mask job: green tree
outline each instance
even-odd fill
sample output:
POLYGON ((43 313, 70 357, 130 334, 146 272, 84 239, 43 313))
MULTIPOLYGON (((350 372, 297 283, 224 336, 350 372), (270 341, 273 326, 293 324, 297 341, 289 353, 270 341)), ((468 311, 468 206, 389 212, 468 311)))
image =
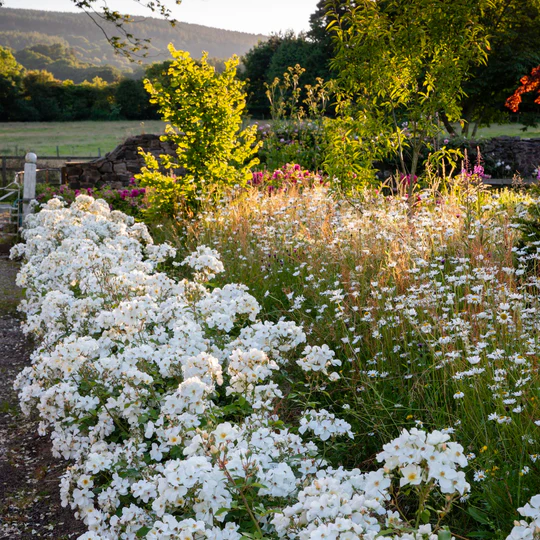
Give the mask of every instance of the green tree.
POLYGON ((19 64, 10 49, 5 48, 0 45, 0 76, 12 79, 16 77, 20 76, 24 68, 21 64, 19 64))
POLYGON ((54 121, 60 119, 62 110, 61 103, 61 97, 63 90, 61 81, 56 80, 50 72, 43 70, 33 70, 26 73, 23 81, 25 96, 37 113, 37 117, 32 120, 47 121, 54 121))
POLYGON ((33 65, 24 66, 28 69, 41 69, 42 67, 39 62, 44 60, 50 63, 59 60, 68 60, 74 63, 78 62, 73 50, 61 43, 54 43, 52 44, 37 44, 21 50, 16 53, 19 62, 24 64, 23 59, 28 55, 28 62, 31 62, 33 58, 36 58, 36 63, 33 65))
POLYGON ((304 78, 314 79, 313 72, 317 67, 311 63, 311 57, 313 53, 313 43, 309 42, 304 35, 297 36, 291 35, 289 38, 283 41, 273 54, 267 70, 267 78, 271 81, 276 77, 281 77, 288 68, 296 65, 300 65, 306 70, 304 78))
POLYGON ((203 202, 220 199, 227 187, 245 184, 251 177, 250 168, 259 162, 255 157, 258 147, 255 142, 255 126, 240 131, 246 104, 245 100, 244 85, 236 76, 239 59, 234 57, 225 62, 225 70, 219 74, 207 61, 206 53, 198 63, 187 52, 175 50, 170 44, 169 49, 174 59, 168 69, 168 84, 163 84, 159 81, 144 81, 153 103, 157 104, 164 121, 168 123, 165 137, 177 147, 176 156, 161 156, 159 161, 149 153, 144 154, 146 166, 138 177, 143 185, 151 188, 151 204, 155 212, 165 212, 174 217, 179 212, 193 213, 198 210, 203 202), (174 171, 183 173, 175 176, 174 171))
POLYGON ((365 122, 365 114, 378 121, 367 122, 378 126, 379 132, 370 135, 383 141, 395 137, 402 174, 414 180, 421 152, 438 131, 438 112, 445 111, 450 120, 459 120, 461 113, 460 103, 464 94, 463 86, 472 66, 485 58, 487 43, 482 27, 478 22, 482 13, 482 3, 465 0, 359 0, 348 4, 347 12, 343 12, 343 2, 337 2, 331 26, 335 36, 336 57, 332 65, 337 71, 344 103, 354 104, 359 121, 365 122), (408 160, 405 152, 407 148, 411 154, 408 160))
POLYGON ((169 76, 169 69, 172 63, 172 60, 167 60, 163 62, 156 62, 146 66, 144 79, 147 79, 155 83, 159 83, 163 88, 171 85, 172 80, 169 76))
POLYGON ((336 75, 331 68, 331 61, 334 57, 334 45, 331 32, 327 28, 333 17, 341 18, 347 11, 349 4, 348 0, 330 1, 332 0, 319 0, 317 4, 316 9, 310 16, 310 29, 307 34, 308 39, 314 44, 312 55, 312 61, 319 66, 318 70, 319 76, 325 80, 329 80, 336 75))
POLYGON ((129 120, 144 120, 153 118, 157 118, 157 112, 155 107, 150 104, 149 96, 145 89, 143 80, 124 79, 117 85, 115 95, 116 99, 116 103, 119 108, 120 114, 125 118, 129 120))
POLYGON ((52 63, 52 59, 40 52, 33 50, 34 46, 30 48, 24 49, 16 52, 17 61, 21 63, 26 69, 31 70, 36 70, 45 69, 48 65, 52 63))
POLYGON ((24 108, 23 95, 23 86, 22 84, 24 72, 23 66, 18 63, 12 53, 11 50, 0 46, 0 121, 4 121, 17 120, 18 113, 24 108))
POLYGON ((154 80, 158 79, 163 84, 167 80, 168 76, 168 71, 172 63, 171 59, 161 62, 155 62, 145 67, 145 78, 150 80, 154 80))
MULTIPOLYGON (((314 86, 319 78, 325 79, 329 74, 328 64, 329 58, 323 52, 323 46, 303 34, 296 36, 292 31, 284 34, 272 35, 268 41, 261 42, 250 50, 243 58, 244 69, 241 77, 247 81, 248 104, 249 112, 258 117, 266 117, 269 113, 269 105, 266 96, 266 86, 272 83, 276 77, 281 78, 288 68, 298 65, 305 69, 301 80, 302 86, 309 85, 314 86)), ((303 92, 302 98, 307 97, 303 92)))
POLYGON ((42 70, 33 70, 25 73, 22 84, 23 90, 21 97, 21 104, 16 108, 14 120, 37 121, 109 120, 119 119, 119 111, 115 101, 115 86, 108 84, 97 76, 93 81, 76 85, 71 81, 59 81, 49 72, 42 70))
MULTIPOLYGON (((529 73, 532 68, 540 64, 540 34, 538 30, 540 23, 540 0, 493 0, 485 6, 480 22, 485 29, 490 45, 486 63, 475 67, 470 78, 463 86, 465 95, 461 103, 463 111, 463 135, 468 136, 470 132, 470 126, 474 125, 472 135, 474 136, 479 125, 505 120, 507 116, 504 106, 506 99, 518 85, 520 78, 529 73)), ((450 126, 446 126, 449 131, 454 129, 450 126)))

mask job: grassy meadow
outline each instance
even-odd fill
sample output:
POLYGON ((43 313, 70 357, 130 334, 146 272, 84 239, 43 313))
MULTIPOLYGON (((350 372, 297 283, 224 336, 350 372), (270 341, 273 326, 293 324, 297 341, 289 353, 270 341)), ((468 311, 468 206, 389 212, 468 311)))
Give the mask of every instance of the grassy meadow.
POLYGON ((492 125, 479 128, 477 134, 477 138, 489 138, 503 136, 518 136, 524 138, 535 138, 540 137, 540 127, 528 127, 524 132, 524 125, 517 123, 509 123, 507 124, 492 124, 492 125))
POLYGON ((163 121, 109 121, 105 122, 95 121, 68 122, 26 123, 14 122, 0 123, 0 155, 23 155, 29 151, 33 151, 38 155, 56 156, 58 147, 60 156, 72 156, 97 157, 100 149, 102 155, 112 150, 128 137, 144 133, 162 133, 164 128, 163 121))

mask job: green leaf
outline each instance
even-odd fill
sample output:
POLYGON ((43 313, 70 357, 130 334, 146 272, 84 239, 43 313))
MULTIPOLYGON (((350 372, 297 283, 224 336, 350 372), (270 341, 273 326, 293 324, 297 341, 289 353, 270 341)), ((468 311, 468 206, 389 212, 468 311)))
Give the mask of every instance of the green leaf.
POLYGON ((466 510, 472 518, 479 523, 486 525, 490 525, 490 521, 488 517, 485 513, 474 507, 470 507, 466 510))
POLYGON ((148 533, 151 530, 149 526, 144 526, 140 528, 136 533, 137 538, 144 538, 148 533))
POLYGON ((420 520, 421 520, 423 524, 428 524, 430 519, 431 513, 428 509, 424 509, 420 514, 420 520))

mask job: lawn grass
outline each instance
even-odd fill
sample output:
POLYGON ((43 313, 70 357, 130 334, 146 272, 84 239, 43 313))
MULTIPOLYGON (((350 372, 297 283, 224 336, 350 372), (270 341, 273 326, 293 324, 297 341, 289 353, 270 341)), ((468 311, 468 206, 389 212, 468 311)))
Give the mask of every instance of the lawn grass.
POLYGON ((513 123, 507 124, 492 124, 491 126, 478 128, 477 138, 491 138, 501 136, 518 136, 524 138, 536 138, 540 137, 540 127, 530 127, 525 131, 523 131, 523 124, 513 123))
POLYGON ((29 151, 35 152, 39 156, 56 156, 58 147, 60 156, 82 156, 86 157, 102 155, 112 150, 129 136, 145 133, 163 133, 164 122, 156 120, 142 122, 138 121, 95 121, 34 123, 24 122, 0 123, 0 155, 23 155, 29 151))

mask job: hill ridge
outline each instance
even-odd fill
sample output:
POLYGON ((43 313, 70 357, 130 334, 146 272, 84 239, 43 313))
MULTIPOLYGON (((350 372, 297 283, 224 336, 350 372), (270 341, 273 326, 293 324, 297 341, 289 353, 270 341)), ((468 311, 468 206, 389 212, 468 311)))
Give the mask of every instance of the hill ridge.
MULTIPOLYGON (((0 12, 0 45, 17 50, 43 43, 67 43, 76 53, 80 60, 97 65, 109 64, 123 69, 133 65, 125 58, 115 53, 98 26, 94 25, 85 13, 80 13, 1 7, 0 12)), ((142 38, 149 38, 151 42, 147 59, 141 58, 143 63, 161 61, 170 58, 167 47, 170 41, 178 49, 186 50, 194 57, 199 58, 204 50, 212 57, 227 58, 234 54, 241 56, 260 41, 267 39, 265 35, 217 28, 191 23, 179 22, 173 27, 165 20, 152 17, 135 16, 131 32, 142 38)), ((108 33, 114 35, 114 26, 104 23, 108 33)))

